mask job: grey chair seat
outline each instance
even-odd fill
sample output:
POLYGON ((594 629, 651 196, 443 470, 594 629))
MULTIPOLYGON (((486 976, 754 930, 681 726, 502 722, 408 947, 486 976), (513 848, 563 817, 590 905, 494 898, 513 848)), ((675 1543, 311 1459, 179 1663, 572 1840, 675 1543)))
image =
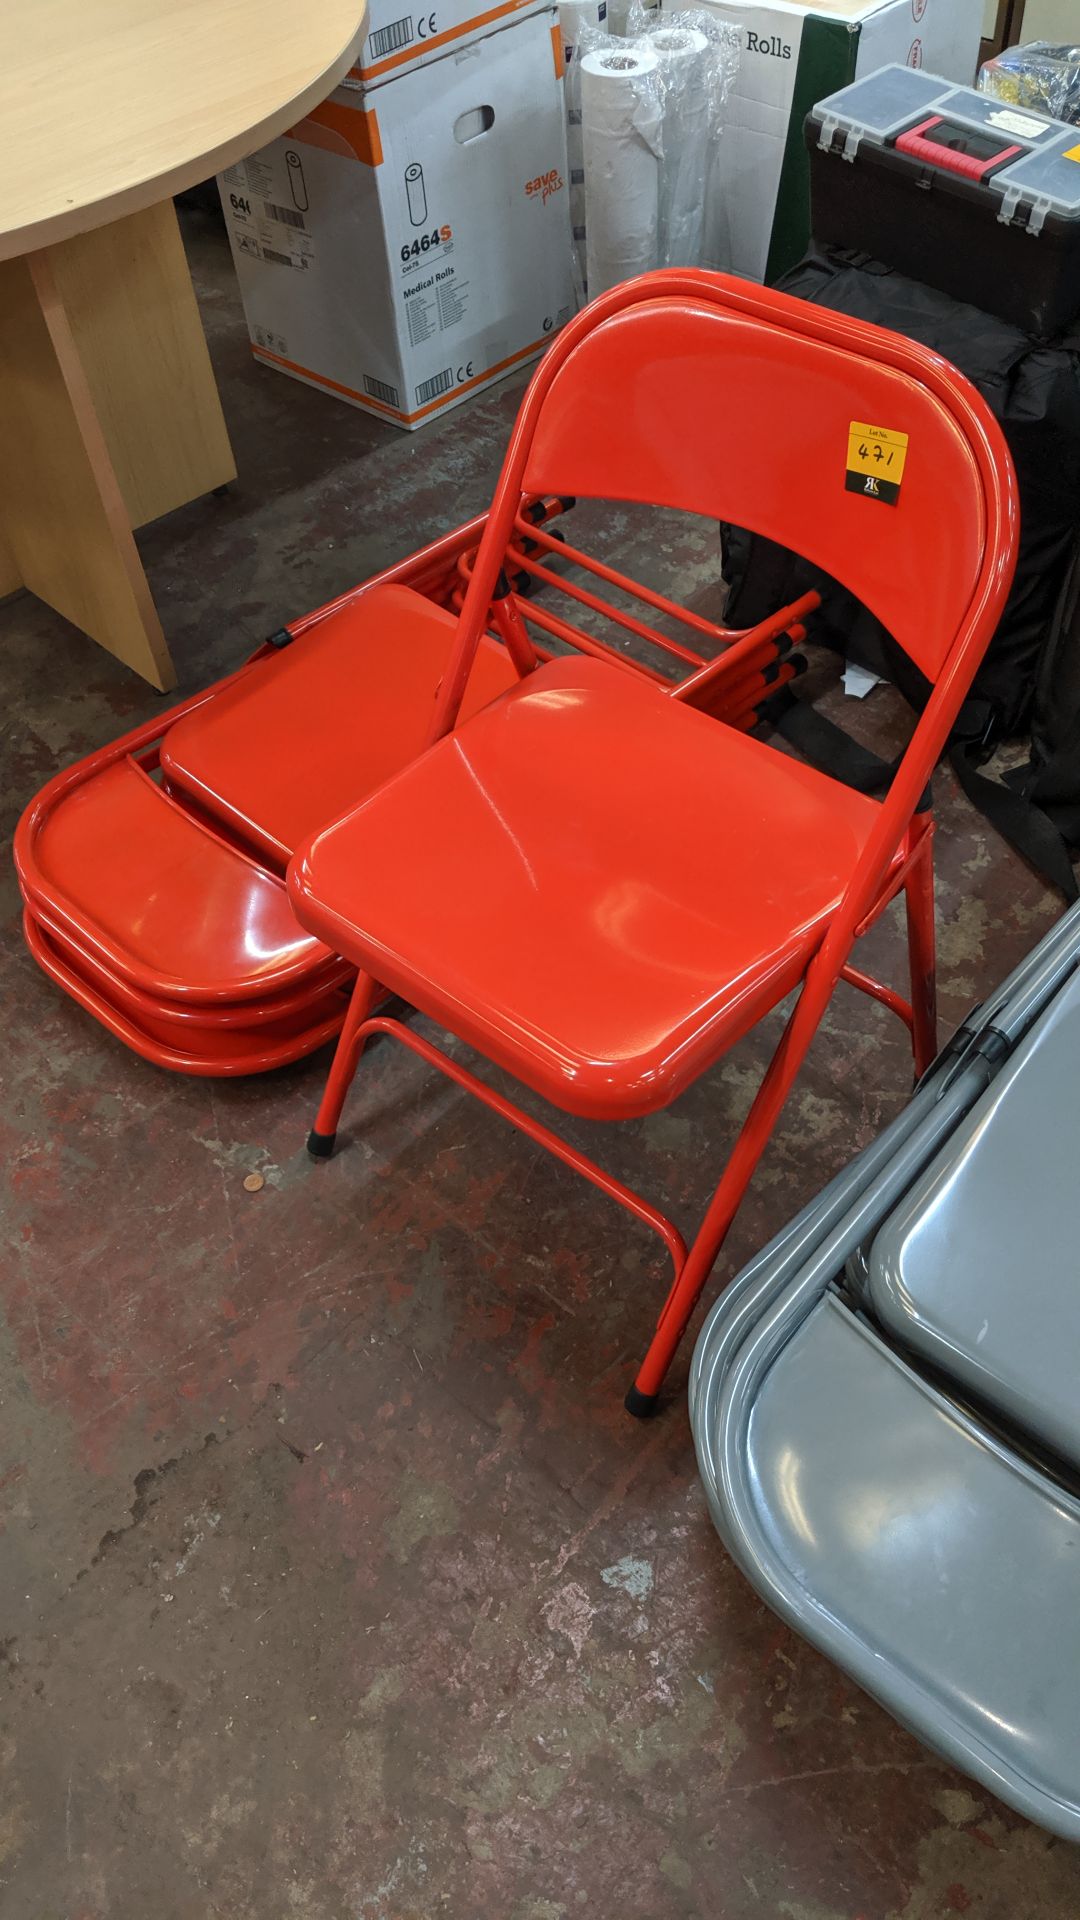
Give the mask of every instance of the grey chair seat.
POLYGON ((1070 1462, 1080 1466, 1080 977, 1072 977, 873 1240, 861 1286, 873 1316, 900 1342, 949 1375, 964 1389, 1070 1462))
POLYGON ((1080 1504, 977 1425, 926 1381, 830 1291, 774 1353, 767 1318, 729 1366, 718 1402, 699 1405, 698 1416, 714 1423, 711 1442, 726 1511, 725 1540, 755 1586, 794 1627, 833 1658, 914 1732, 1033 1819, 1069 1839, 1080 1840, 1080 1662, 1077 1651, 1080 1586, 1080 1504))

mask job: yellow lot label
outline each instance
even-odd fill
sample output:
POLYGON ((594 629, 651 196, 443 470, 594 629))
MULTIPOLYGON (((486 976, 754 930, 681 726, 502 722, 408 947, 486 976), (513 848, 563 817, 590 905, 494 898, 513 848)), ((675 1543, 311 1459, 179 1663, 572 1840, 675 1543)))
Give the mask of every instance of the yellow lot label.
POLYGON ((847 466, 849 472, 864 475, 873 475, 898 487, 904 476, 909 444, 909 435, 892 430, 853 421, 850 427, 847 466))

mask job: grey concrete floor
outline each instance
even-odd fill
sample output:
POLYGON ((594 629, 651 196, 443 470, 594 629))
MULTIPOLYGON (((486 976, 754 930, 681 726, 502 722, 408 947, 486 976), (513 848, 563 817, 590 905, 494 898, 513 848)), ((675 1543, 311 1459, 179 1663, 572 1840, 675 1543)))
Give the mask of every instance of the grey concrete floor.
MULTIPOLYGON (((932 1758, 759 1605, 712 1535, 696 1476, 682 1393, 690 1346, 675 1367, 668 1411, 642 1428, 620 1404, 666 1284, 651 1242, 603 1200, 403 1052, 376 1048, 348 1107, 344 1151, 318 1167, 302 1151, 326 1061, 234 1085, 168 1077, 129 1055, 38 973, 21 944, 15 879, 0 873, 0 1157, 4 1214, 0 1355, 0 1912, 5 1920, 570 1920, 937 1920, 1061 1920, 1080 1914, 1080 1860, 932 1758)), ((266 633, 483 506, 521 385, 504 386, 410 437, 251 363, 226 245, 211 219, 191 217, 186 233, 241 476, 225 500, 199 500, 139 537, 185 690, 237 664, 266 633)), ((898 1108, 911 1078, 904 1037, 871 1005, 845 992, 833 1011, 721 1264, 728 1274, 898 1108)), ((0 607, 4 830, 52 770, 155 711, 156 695, 25 595, 0 607)), ((955 1021, 1048 927, 1058 907, 940 778, 942 960, 946 1015, 955 1021)), ((694 1222, 776 1028, 733 1055, 670 1112, 623 1130, 576 1129, 620 1172, 694 1222)), ((717 565, 711 530, 660 529, 648 560, 708 600, 717 565)), ((880 692, 858 722, 895 750, 900 703, 880 692)), ((902 940, 892 920, 874 934, 872 960, 901 978, 902 940)), ((641 563, 641 532, 616 515, 612 534, 641 563)))

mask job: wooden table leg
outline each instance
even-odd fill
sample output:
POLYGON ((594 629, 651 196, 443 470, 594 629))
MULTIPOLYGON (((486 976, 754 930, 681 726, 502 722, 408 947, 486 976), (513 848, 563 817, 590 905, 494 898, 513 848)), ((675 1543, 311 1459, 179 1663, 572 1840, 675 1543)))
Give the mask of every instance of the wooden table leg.
POLYGON ((237 476, 174 207, 170 201, 47 249, 48 257, 132 525, 137 528, 237 476))
POLYGON ((173 686, 176 677, 131 530, 236 476, 173 208, 167 204, 0 266, 0 436, 6 453, 0 468, 0 591, 22 583, 160 689, 173 686))
POLYGON ((4 538, 2 525, 0 528, 0 600, 22 588, 22 579, 9 548, 4 538))

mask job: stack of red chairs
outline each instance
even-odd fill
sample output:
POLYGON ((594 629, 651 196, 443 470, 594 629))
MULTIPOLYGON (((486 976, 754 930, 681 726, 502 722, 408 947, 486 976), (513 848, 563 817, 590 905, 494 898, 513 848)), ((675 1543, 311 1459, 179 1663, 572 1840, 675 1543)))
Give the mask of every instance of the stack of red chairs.
MULTIPOLYGON (((341 1025, 354 969, 298 926, 288 900, 283 875, 294 846, 421 745, 455 624, 443 603, 453 598, 459 554, 480 532, 478 521, 282 633, 239 672, 53 778, 31 804, 17 827, 15 849, 28 946, 46 972, 115 1035, 154 1064, 193 1074, 220 1076, 262 1071, 302 1057, 334 1037, 341 1025)), ((514 679, 496 642, 488 644, 473 679, 487 697, 514 679)))
POLYGON ((238 674, 52 781, 23 817, 15 845, 32 951, 63 987, 145 1058, 192 1073, 262 1071, 341 1036, 309 1148, 331 1152, 345 1096, 368 1037, 393 1035, 570 1165, 662 1238, 675 1278, 626 1405, 647 1414, 836 985, 842 980, 874 996, 908 1025, 918 1074, 936 1053, 932 823, 922 796, 1010 588, 1017 537, 1016 481, 991 413, 949 364, 898 336, 723 276, 673 271, 626 284, 595 302, 563 331, 531 380, 489 513, 290 630, 238 674), (933 690, 883 802, 867 799, 751 735, 774 692, 799 669, 791 653, 815 594, 737 635, 570 544, 550 520, 575 498, 654 505, 746 525, 802 554, 869 606, 920 668, 933 690), (796 997, 781 1040, 694 1239, 537 1118, 378 1004, 389 993, 413 1006, 555 1106, 585 1119, 618 1119, 664 1108, 788 994, 796 997), (910 1000, 852 965, 854 943, 901 893, 909 910, 910 1000), (851 457, 876 432, 908 457, 887 489, 851 457))
MULTIPOLYGON (((158 1066, 197 1075, 226 1076, 265 1071, 304 1056, 336 1036, 345 1014, 355 968, 297 924, 283 880, 295 848, 406 764, 426 744, 463 594, 486 518, 482 516, 273 637, 242 670, 53 778, 24 813, 14 843, 28 946, 46 972, 117 1037, 158 1066)), ((496 602, 471 672, 463 713, 472 712, 516 683, 523 604, 543 632, 652 680, 661 669, 617 651, 627 636, 682 673, 740 637, 605 568, 601 585, 622 587, 652 619, 663 613, 698 645, 685 645, 568 577, 595 564, 555 539, 547 525, 568 503, 550 497, 525 503, 511 561, 514 582, 496 602), (606 643, 541 603, 561 596, 572 612, 583 601, 613 635, 606 643), (563 575, 546 563, 558 554, 563 575)), ((786 613, 757 629, 733 721, 750 726, 758 703, 798 669, 786 656, 803 629, 786 613)))

